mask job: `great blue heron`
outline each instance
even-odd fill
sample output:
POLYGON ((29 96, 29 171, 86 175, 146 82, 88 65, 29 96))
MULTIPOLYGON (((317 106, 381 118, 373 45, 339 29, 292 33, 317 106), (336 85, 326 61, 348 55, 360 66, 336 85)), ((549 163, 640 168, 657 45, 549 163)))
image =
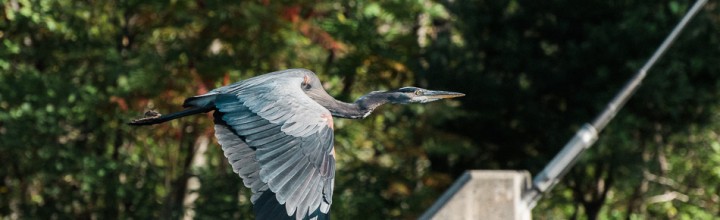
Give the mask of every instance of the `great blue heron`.
POLYGON ((386 103, 424 103, 446 98, 465 96, 461 93, 429 90, 413 87, 406 87, 390 91, 375 91, 363 96, 353 103, 347 103, 336 100, 325 91, 316 75, 311 71, 303 69, 290 69, 269 73, 251 78, 226 86, 215 89, 205 94, 186 99, 183 106, 188 109, 166 115, 161 115, 152 112, 144 118, 133 120, 130 125, 151 125, 186 116, 214 110, 215 134, 232 168, 242 179, 246 187, 250 188, 253 194, 251 198, 257 219, 328 219, 334 185, 335 161, 333 126, 333 117, 359 119, 367 117, 377 107, 386 103))

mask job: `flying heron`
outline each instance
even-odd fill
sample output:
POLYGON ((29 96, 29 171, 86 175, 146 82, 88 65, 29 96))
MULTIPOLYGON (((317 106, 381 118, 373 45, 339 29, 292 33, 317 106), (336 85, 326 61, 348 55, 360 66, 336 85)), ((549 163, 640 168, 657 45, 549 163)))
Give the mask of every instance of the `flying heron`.
POLYGON ((429 90, 415 87, 406 87, 390 91, 373 91, 361 97, 353 103, 347 103, 336 100, 325 91, 314 72, 303 69, 290 69, 265 74, 237 82, 233 84, 215 89, 205 94, 186 99, 183 105, 186 109, 182 111, 164 115, 153 112, 146 113, 146 117, 131 121, 130 125, 151 125, 190 115, 214 111, 215 135, 234 172, 241 177, 245 186, 251 189, 253 208, 257 219, 328 219, 334 185, 335 166, 334 135, 333 117, 359 119, 367 117, 379 106, 388 103, 400 104, 429 102, 441 99, 465 96, 461 93, 429 90))

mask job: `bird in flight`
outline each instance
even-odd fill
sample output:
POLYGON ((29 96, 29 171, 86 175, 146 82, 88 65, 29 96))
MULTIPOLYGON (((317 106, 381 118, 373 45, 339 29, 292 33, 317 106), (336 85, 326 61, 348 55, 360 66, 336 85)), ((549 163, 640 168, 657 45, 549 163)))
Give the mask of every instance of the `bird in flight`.
POLYGON ((389 91, 373 91, 361 97, 353 103, 347 103, 336 100, 325 91, 314 72, 303 69, 288 69, 258 76, 215 89, 205 94, 187 98, 184 103, 185 110, 165 115, 152 111, 146 113, 145 117, 131 121, 130 125, 152 125, 190 115, 214 111, 215 135, 234 172, 241 177, 245 186, 251 189, 253 208, 257 219, 328 219, 334 185, 335 167, 334 135, 333 117, 359 119, 367 117, 378 107, 387 103, 401 104, 414 103, 424 103, 442 99, 465 96, 461 93, 429 90, 415 87, 406 87, 389 91))

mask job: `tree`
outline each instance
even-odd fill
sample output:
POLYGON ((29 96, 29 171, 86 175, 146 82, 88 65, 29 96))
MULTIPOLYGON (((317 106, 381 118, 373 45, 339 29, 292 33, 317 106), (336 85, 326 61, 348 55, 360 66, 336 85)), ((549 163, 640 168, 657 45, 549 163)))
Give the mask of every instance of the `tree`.
MULTIPOLYGON (((467 99, 463 103, 474 115, 460 118, 453 131, 472 139, 478 153, 467 153, 457 158, 439 154, 433 164, 451 164, 440 171, 456 173, 469 168, 529 169, 536 174, 582 123, 591 120, 618 89, 652 52, 683 14, 690 2, 680 1, 650 3, 638 1, 542 2, 516 1, 464 1, 445 3, 453 18, 434 21, 437 38, 424 57, 429 66, 427 73, 434 81, 446 86, 459 86, 456 81, 466 82, 467 99)), ((718 25, 710 14, 704 13, 698 17, 676 45, 651 73, 643 87, 602 136, 598 143, 573 170, 566 180, 536 210, 536 216, 544 217, 571 216, 576 219, 583 212, 590 220, 602 216, 613 217, 677 216, 676 200, 662 201, 672 205, 659 208, 649 205, 658 191, 675 190, 666 186, 647 188, 648 181, 659 178, 684 179, 688 174, 667 175, 672 164, 668 158, 675 157, 669 149, 677 148, 662 137, 675 136, 686 146, 689 137, 713 130, 714 106, 718 104, 713 94, 717 94, 716 65, 709 65, 717 56, 718 50, 697 50, 705 45, 717 43, 717 37, 701 33, 712 33, 718 25), (600 215, 603 207, 609 207, 612 213, 600 215)), ((696 204, 690 215, 711 216, 718 208, 696 204)), ((692 150, 699 154, 708 151, 709 146, 692 150)), ((690 167, 705 167, 697 162, 690 167)), ((701 186, 715 185, 707 182, 701 186)))

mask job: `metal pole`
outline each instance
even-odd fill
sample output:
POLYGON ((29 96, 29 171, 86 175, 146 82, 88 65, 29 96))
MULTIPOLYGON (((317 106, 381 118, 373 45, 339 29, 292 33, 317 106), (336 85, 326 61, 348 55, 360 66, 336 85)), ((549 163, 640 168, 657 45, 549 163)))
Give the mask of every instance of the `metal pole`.
POLYGON ((652 56, 635 75, 614 98, 607 106, 601 115, 593 121, 592 125, 598 130, 598 132, 602 131, 610 120, 612 120, 617 113, 634 93, 637 89, 649 70, 666 51, 692 18, 702 7, 708 0, 698 0, 677 25, 654 53, 652 56))
POLYGON ((575 163, 581 154, 591 146, 597 140, 598 135, 614 117, 635 92, 638 88, 650 69, 674 41, 687 24, 698 12, 708 0, 697 0, 692 7, 685 15, 668 36, 644 65, 635 75, 620 91, 606 107, 602 113, 590 124, 586 123, 552 160, 533 180, 532 188, 523 196, 525 202, 530 210, 534 207, 544 192, 551 190, 569 170, 575 163))

